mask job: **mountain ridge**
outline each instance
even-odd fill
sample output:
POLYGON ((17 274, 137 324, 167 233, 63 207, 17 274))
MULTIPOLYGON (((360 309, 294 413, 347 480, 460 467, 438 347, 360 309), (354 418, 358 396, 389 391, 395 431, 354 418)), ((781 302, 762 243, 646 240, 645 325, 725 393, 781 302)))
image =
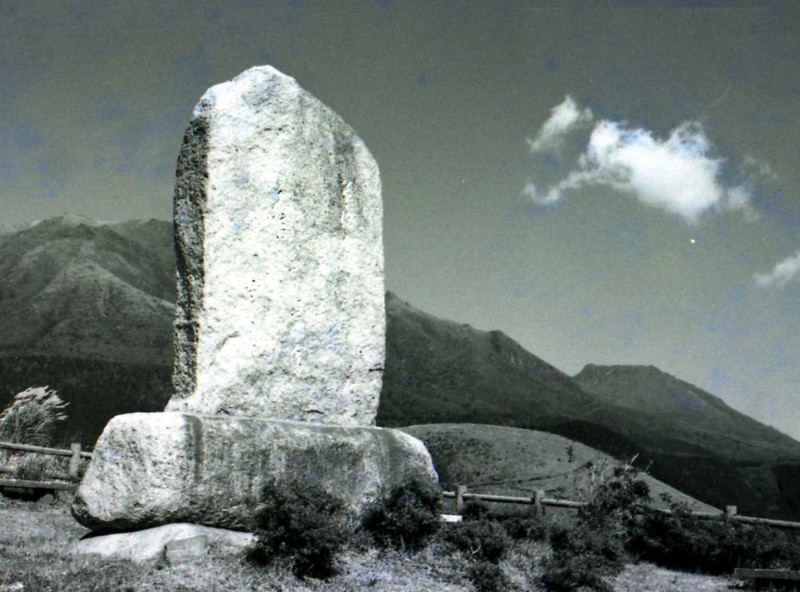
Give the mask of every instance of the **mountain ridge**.
POLYGON ((616 365, 604 366, 589 364, 572 378, 587 391, 614 405, 645 414, 652 420, 667 419, 670 423, 670 429, 677 430, 685 441, 713 449, 717 454, 725 456, 729 445, 748 448, 752 460, 762 461, 773 460, 777 448, 791 458, 800 454, 800 443, 770 426, 761 423, 729 406, 720 398, 653 366, 616 365), (736 433, 738 437, 729 434, 736 433))

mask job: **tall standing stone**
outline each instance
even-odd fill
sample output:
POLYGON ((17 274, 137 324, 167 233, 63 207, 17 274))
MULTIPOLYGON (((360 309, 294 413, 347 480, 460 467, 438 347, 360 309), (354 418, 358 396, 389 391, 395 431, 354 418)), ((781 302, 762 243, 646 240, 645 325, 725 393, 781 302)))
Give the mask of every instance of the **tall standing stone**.
POLYGON ((174 393, 166 411, 273 417, 343 425, 374 425, 382 380, 385 340, 381 189, 378 167, 363 142, 339 116, 302 89, 294 79, 268 66, 253 68, 227 82, 210 88, 196 106, 179 157, 174 209, 178 273, 178 309, 175 327, 174 393))

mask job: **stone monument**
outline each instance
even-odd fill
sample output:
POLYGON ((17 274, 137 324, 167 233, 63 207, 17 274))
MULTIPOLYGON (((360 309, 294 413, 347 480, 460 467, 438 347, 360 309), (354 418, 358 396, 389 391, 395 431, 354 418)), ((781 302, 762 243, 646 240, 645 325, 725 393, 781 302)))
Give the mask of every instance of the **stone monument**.
POLYGON ((196 107, 179 155, 174 215, 178 264, 178 317, 175 333, 174 395, 166 409, 211 414, 254 415, 346 425, 374 425, 382 379, 385 344, 385 326, 381 189, 378 167, 364 144, 339 116, 306 92, 293 79, 270 67, 259 67, 208 90, 196 107))
POLYGON ((268 66, 253 68, 207 91, 196 106, 178 158, 174 216, 178 265, 178 303, 175 327, 174 393, 164 413, 121 415, 111 420, 98 441, 93 458, 71 508, 76 519, 91 529, 130 530, 181 522, 244 530, 254 527, 252 513, 265 488, 298 481, 320 484, 358 515, 367 505, 412 480, 435 483, 436 475, 424 444, 403 432, 374 427, 385 356, 385 327, 381 200, 378 168, 362 141, 336 114, 302 89, 295 80, 268 66))

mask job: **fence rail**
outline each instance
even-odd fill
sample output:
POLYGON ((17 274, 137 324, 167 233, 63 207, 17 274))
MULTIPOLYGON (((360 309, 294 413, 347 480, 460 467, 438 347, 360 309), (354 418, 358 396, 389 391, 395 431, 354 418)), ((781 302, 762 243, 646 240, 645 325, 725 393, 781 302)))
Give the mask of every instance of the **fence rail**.
MULTIPOLYGON (((56 456, 70 457, 69 468, 69 474, 65 475, 59 474, 50 476, 63 481, 39 481, 20 479, 0 479, 0 487, 10 487, 26 489, 72 490, 78 487, 76 482, 79 478, 81 459, 92 459, 94 453, 83 451, 80 443, 72 443, 69 449, 61 449, 0 441, 0 449, 4 449, 25 452, 56 456)), ((11 474, 17 472, 12 467, 0 466, 0 473, 11 474)))
POLYGON ((36 489, 59 490, 73 490, 77 489, 78 484, 73 482, 53 481, 38 481, 14 479, 0 479, 0 487, 6 487, 24 489, 36 489))
POLYGON ((72 444, 70 449, 62 449, 30 445, 0 441, 0 449, 6 449, 37 453, 58 456, 73 456, 76 450, 72 447, 77 447, 81 458, 92 459, 93 452, 82 451, 79 443, 72 444))
POLYGON ((800 572, 788 570, 766 569, 735 568, 734 573, 734 578, 744 579, 765 580, 800 581, 800 572))
MULTIPOLYGON (((544 513, 545 507, 556 507, 577 509, 585 506, 587 502, 545 497, 546 492, 542 490, 535 491, 532 497, 522 497, 468 492, 467 485, 458 485, 456 491, 443 491, 442 494, 444 498, 456 499, 456 512, 460 514, 466 501, 473 500, 500 503, 531 505, 534 507, 534 513, 540 515, 544 513)), ((731 520, 751 524, 760 524, 777 528, 800 529, 800 523, 781 520, 738 515, 736 506, 726 506, 725 511, 713 512, 688 512, 689 516, 704 519, 714 519, 731 520)), ((659 507, 656 511, 670 515, 673 511, 659 507)))

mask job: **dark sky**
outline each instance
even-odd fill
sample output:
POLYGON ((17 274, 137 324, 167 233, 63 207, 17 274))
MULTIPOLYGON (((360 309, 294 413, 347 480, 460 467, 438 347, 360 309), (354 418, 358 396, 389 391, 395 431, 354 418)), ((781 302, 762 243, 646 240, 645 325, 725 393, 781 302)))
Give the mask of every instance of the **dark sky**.
POLYGON ((387 288, 427 312, 486 329, 500 328, 534 353, 572 375, 587 363, 651 364, 717 394, 734 407, 799 439, 800 431, 800 1, 431 1, 184 1, 4 0, 0 5, 2 143, 0 147, 0 224, 10 227, 69 212, 104 220, 156 217, 170 220, 175 159, 192 108, 204 90, 254 65, 271 64, 294 78, 356 128, 380 164, 384 189, 387 288))

